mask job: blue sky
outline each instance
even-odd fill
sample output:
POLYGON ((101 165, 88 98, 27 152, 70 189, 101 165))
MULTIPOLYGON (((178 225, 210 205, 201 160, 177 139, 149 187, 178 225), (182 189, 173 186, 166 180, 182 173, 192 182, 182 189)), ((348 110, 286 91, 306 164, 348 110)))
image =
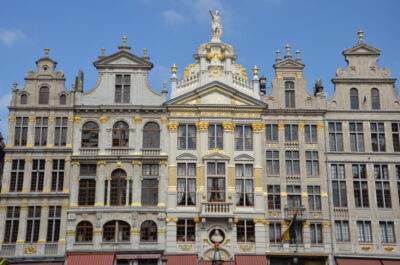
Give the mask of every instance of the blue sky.
POLYGON ((186 65, 193 62, 193 55, 199 45, 210 40, 210 16, 207 9, 219 9, 225 30, 221 40, 234 46, 240 63, 251 73, 252 66, 257 65, 261 73, 271 81, 276 49, 284 50, 285 44, 291 44, 293 53, 297 49, 301 51, 302 62, 306 65, 304 76, 309 80, 310 91, 316 79, 321 78, 330 96, 333 92, 333 86, 329 79, 334 78, 336 69, 346 65, 341 52, 357 43, 356 33, 360 28, 364 30, 366 43, 382 50, 379 66, 390 68, 394 77, 400 77, 400 30, 398 16, 400 1, 395 0, 241 0, 129 0, 107 1, 103 0, 83 1, 72 0, 66 1, 42 0, 32 1, 14 0, 0 1, 0 129, 5 135, 8 111, 6 107, 9 102, 12 84, 15 80, 22 88, 27 71, 35 69, 35 61, 43 56, 43 47, 50 47, 50 57, 58 62, 57 69, 64 71, 67 80, 65 85, 69 90, 79 69, 85 72, 85 91, 94 86, 98 75, 92 64, 100 54, 100 50, 104 47, 107 55, 115 53, 123 35, 128 36, 128 42, 134 54, 141 55, 145 47, 155 67, 150 74, 150 83, 153 88, 160 91, 164 80, 169 81, 170 67, 175 62, 180 75, 186 65))

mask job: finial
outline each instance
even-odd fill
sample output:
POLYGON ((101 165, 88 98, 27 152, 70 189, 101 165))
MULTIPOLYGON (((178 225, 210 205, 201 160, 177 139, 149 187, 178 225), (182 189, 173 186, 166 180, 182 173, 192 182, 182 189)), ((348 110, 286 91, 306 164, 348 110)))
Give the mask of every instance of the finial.
POLYGON ((146 49, 148 48, 144 48, 143 51, 143 57, 147 57, 148 50, 146 49))
POLYGON ((17 89, 18 83, 15 81, 14 80, 13 86, 13 90, 16 90, 17 89))
POLYGON ((172 74, 176 74, 177 72, 177 67, 174 63, 173 66, 172 65, 171 70, 172 74))
POLYGON ((253 75, 256 76, 258 75, 259 71, 258 67, 255 65, 253 68, 253 75))
POLYGON ((300 52, 299 50, 296 50, 295 54, 296 52, 296 61, 300 62, 301 61, 300 52))
POLYGON ((281 60, 281 52, 282 51, 278 50, 276 52, 276 62, 280 62, 281 60))
POLYGON ((167 84, 165 80, 162 84, 163 86, 163 90, 166 90, 167 84))
POLYGON ((45 57, 48 57, 49 56, 50 48, 47 47, 47 45, 44 49, 45 55, 45 57))
POLYGON ((286 52, 285 59, 287 58, 291 58, 292 57, 290 51, 291 47, 288 43, 285 47, 286 52))
POLYGON ((127 40, 127 38, 125 34, 122 38, 123 44, 123 46, 126 46, 127 40))
POLYGON ((101 56, 105 56, 105 48, 101 48, 101 56))
POLYGON ((364 32, 361 28, 358 32, 358 44, 364 43, 364 32))

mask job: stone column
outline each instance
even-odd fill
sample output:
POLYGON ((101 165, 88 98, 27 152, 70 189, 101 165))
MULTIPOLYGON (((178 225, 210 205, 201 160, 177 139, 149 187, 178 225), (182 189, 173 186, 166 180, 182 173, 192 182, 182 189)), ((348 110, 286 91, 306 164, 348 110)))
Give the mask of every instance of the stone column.
POLYGON ((52 189, 51 190, 52 176, 52 165, 53 159, 49 158, 46 158, 45 161, 45 166, 44 181, 43 192, 46 193, 50 192, 52 189))
MULTIPOLYGON (((48 216, 49 218, 49 207, 48 205, 43 205, 41 208, 40 224, 39 235, 38 243, 45 243, 47 238, 48 216)), ((47 202, 45 203, 47 204, 47 202)))
POLYGON ((96 181, 95 204, 95 207, 103 207, 104 205, 105 185, 106 174, 105 171, 106 162, 104 161, 100 161, 98 162, 97 163, 98 169, 97 173, 98 177, 95 179, 96 181))
POLYGON ((176 160, 177 138, 177 130, 179 126, 179 122, 169 122, 168 127, 168 128, 170 132, 169 138, 170 144, 169 156, 168 179, 168 208, 172 209, 176 208, 177 184, 177 165, 176 160))
MULTIPOLYGON (((223 132, 224 151, 231 157, 233 157, 234 153, 234 130, 236 126, 236 123, 232 122, 222 122, 223 132)), ((234 160, 232 159, 228 161, 227 168, 227 198, 226 198, 228 202, 234 202, 235 190, 235 167, 234 160)))
POLYGON ((25 159, 24 174, 23 186, 22 191, 23 193, 27 193, 30 192, 31 188, 32 167, 32 159, 25 159))
POLYGON ((69 193, 70 192, 70 188, 71 172, 71 160, 70 158, 66 158, 65 160, 64 171, 64 179, 63 188, 63 192, 69 193))
POLYGON ((48 124, 47 141, 47 147, 52 147, 54 146, 55 134, 55 116, 49 116, 48 119, 48 124))
POLYGON ((134 174, 132 184, 132 201, 131 206, 141 207, 141 184, 140 177, 139 177, 141 174, 141 167, 142 163, 139 161, 133 161, 132 164, 134 168, 133 169, 134 174))
POLYGON ((4 239, 5 227, 7 212, 7 207, 5 206, 0 206, 0 227, 1 227, 4 229, 0 229, 0 244, 4 243, 4 239))
POLYGON ((17 243, 25 243, 26 233, 27 225, 28 207, 29 206, 24 205, 20 207, 19 227, 18 230, 17 243))
MULTIPOLYGON (((63 205, 61 211, 61 219, 60 226, 59 241, 57 242, 65 244, 66 243, 67 229, 67 214, 68 206, 64 205, 66 206, 63 205)), ((74 242, 75 240, 71 241, 74 242)))
POLYGON ((80 163, 76 161, 72 161, 74 162, 71 162, 72 167, 71 182, 70 201, 70 207, 77 207, 78 205, 79 185, 79 177, 78 179, 79 173, 79 169, 80 163))
POLYGON ((168 162, 166 161, 162 161, 158 164, 160 164, 160 175, 159 180, 160 178, 159 184, 159 188, 158 205, 156 206, 161 207, 166 207, 167 196, 166 192, 164 188, 165 187, 169 184, 168 183, 167 176, 168 178, 167 172, 167 168, 168 162))
POLYGON ((197 179, 196 178, 197 186, 197 205, 203 200, 203 196, 204 194, 204 199, 206 199, 205 189, 206 185, 205 174, 205 166, 203 163, 202 156, 207 152, 208 148, 208 140, 207 136, 209 124, 209 122, 203 121, 199 121, 201 122, 196 122, 197 132, 198 130, 197 141, 197 151, 198 149, 197 155, 198 159, 197 160, 197 173, 196 171, 197 179))
POLYGON ((263 178, 264 180, 263 168, 262 153, 264 149, 262 145, 262 138, 264 130, 265 124, 261 122, 252 124, 253 134, 253 139, 254 161, 254 167, 253 165, 254 173, 253 171, 254 177, 254 194, 255 198, 254 201, 254 205, 255 209, 263 211, 264 207, 263 189, 264 183, 263 178))
POLYGON ((127 177, 125 178, 126 182, 126 195, 125 206, 129 206, 129 202, 130 188, 131 178, 129 177, 127 177))
MULTIPOLYGON (((72 148, 74 143, 73 133, 74 131, 74 117, 70 116, 69 118, 68 116, 67 129, 66 146, 68 148, 72 148)), ((76 135, 81 135, 78 133, 76 133, 76 135)), ((78 143, 77 141, 76 144, 78 143)))
POLYGON ((28 126, 27 145, 25 146, 29 147, 33 147, 34 145, 35 129, 36 117, 34 116, 30 116, 28 117, 29 121, 28 126))
POLYGON ((99 118, 100 123, 99 138, 99 155, 105 155, 105 153, 106 143, 110 143, 111 140, 109 139, 106 127, 108 125, 107 122, 109 119, 109 117, 105 116, 103 116, 99 118))
POLYGON ((11 170, 12 166, 12 159, 8 158, 5 158, 4 161, 3 176, 1 189, 1 193, 8 193, 10 189, 11 170))
POLYGON ((107 182, 107 197, 106 206, 110 206, 110 202, 111 190, 111 177, 105 179, 107 182))
POLYGON ((139 116, 137 116, 133 117, 133 118, 135 122, 135 130, 136 134, 134 138, 131 139, 134 139, 133 145, 134 145, 136 152, 138 152, 141 150, 142 144, 142 125, 141 125, 143 118, 139 116))

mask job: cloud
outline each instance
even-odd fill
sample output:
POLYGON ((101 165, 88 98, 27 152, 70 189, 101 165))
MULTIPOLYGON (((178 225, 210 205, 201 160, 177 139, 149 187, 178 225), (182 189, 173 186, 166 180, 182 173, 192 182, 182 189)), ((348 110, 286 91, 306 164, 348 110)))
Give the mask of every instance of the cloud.
POLYGON ((184 21, 184 19, 182 15, 175 10, 174 9, 170 9, 165 11, 164 11, 162 15, 167 22, 172 25, 178 24, 184 21))
POLYGON ((24 34, 21 30, 15 29, 17 30, 1 29, 0 30, 0 42, 6 45, 13 45, 16 41, 21 40, 26 38, 24 34))

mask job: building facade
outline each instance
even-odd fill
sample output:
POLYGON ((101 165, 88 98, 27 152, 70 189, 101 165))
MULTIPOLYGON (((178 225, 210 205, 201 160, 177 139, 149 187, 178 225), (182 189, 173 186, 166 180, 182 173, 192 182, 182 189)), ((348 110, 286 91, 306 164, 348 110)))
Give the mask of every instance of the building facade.
POLYGON ((273 265, 300 264, 347 264, 362 260, 366 264, 398 264, 400 247, 400 101, 389 70, 376 65, 381 51, 364 43, 363 33, 359 32, 358 44, 342 52, 349 66, 336 71, 334 96, 329 100, 320 81, 316 82, 313 95, 309 93, 299 52, 292 56, 290 46, 286 46, 283 58, 277 53, 271 92, 267 95, 265 81, 255 66, 251 78, 238 62, 234 47, 220 41, 220 35, 213 35, 212 41, 199 46, 194 56, 194 62, 186 67, 180 79, 176 65, 171 67, 170 96, 167 100, 167 84, 159 94, 148 84, 148 75, 153 66, 145 50, 142 56, 134 55, 124 39, 117 52, 108 56, 103 53, 94 64, 98 71, 98 81, 94 88, 85 91, 83 73, 79 72, 72 90, 67 89, 62 71, 55 71, 56 63, 49 56, 49 50, 45 48, 45 56, 36 62, 37 70, 29 71, 22 89, 13 88, 0 199, 0 255, 18 264, 97 264, 98 259, 108 264, 210 264, 217 251, 226 264, 269 264, 273 265), (287 229, 289 237, 281 237, 287 229))

